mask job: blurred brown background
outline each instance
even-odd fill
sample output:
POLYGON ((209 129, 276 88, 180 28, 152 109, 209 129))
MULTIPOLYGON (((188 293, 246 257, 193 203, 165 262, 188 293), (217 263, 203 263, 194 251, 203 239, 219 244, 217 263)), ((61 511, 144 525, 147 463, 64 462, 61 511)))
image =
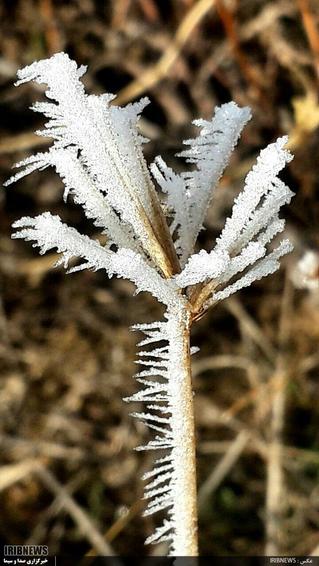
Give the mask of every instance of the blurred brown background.
MULTIPOLYGON (((15 162, 46 145, 32 133, 43 121, 27 107, 42 96, 42 90, 31 85, 13 88, 17 68, 62 50, 89 68, 83 80, 91 93, 116 92, 122 104, 147 94, 151 101, 141 120, 142 131, 151 140, 145 149, 149 162, 160 152, 177 170, 182 165, 173 155, 181 149, 181 141, 193 134, 191 119, 211 116, 214 106, 233 99, 240 105, 251 105, 253 114, 217 192, 200 244, 210 250, 237 193, 260 148, 287 132, 295 159, 282 176, 297 194, 286 214, 287 230, 296 247, 280 272, 219 306, 198 323, 193 332, 193 343, 202 349, 194 358, 194 381, 198 445, 198 475, 201 554, 319 554, 319 386, 318 382, 319 302, 318 278, 319 270, 318 194, 319 186, 319 9, 317 0, 71 0, 1 0, 0 7, 1 30, 0 45, 0 165, 3 182, 15 162), (310 249, 314 252, 306 286, 296 274, 297 261, 310 249)), ((128 330, 129 325, 161 317, 161 309, 147 296, 132 297, 132 285, 122 281, 107 281, 101 273, 82 272, 68 276, 60 269, 51 270, 55 256, 39 257, 29 245, 10 239, 12 221, 23 215, 34 215, 49 209, 85 233, 95 233, 77 206, 62 203, 62 184, 52 170, 34 174, 0 194, 0 366, 0 541, 11 544, 28 543, 47 544, 52 554, 156 553, 154 547, 143 547, 143 540, 160 518, 142 518, 142 474, 150 465, 153 455, 132 450, 147 439, 147 430, 128 415, 132 409, 121 400, 136 389, 134 355, 137 336, 128 330)))

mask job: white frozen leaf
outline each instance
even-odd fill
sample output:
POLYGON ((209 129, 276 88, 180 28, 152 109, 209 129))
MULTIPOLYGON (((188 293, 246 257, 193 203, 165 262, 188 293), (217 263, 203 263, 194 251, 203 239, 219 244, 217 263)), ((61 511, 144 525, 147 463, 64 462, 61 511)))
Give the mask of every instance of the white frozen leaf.
POLYGON ((233 249, 240 250, 245 245, 263 228, 271 222, 281 206, 289 201, 293 193, 277 178, 278 174, 292 158, 290 152, 284 148, 288 138, 284 136, 262 150, 255 165, 247 175, 244 188, 235 201, 232 211, 231 217, 226 220, 226 224, 217 242, 216 249, 225 250, 232 254, 233 249))
POLYGON ((259 261, 248 273, 234 283, 225 288, 224 290, 214 293, 213 298, 213 302, 222 300, 241 289, 250 285, 255 281, 259 280, 268 275, 273 273, 278 270, 280 266, 279 259, 292 251, 293 247, 289 240, 283 240, 277 248, 267 256, 259 261))
MULTIPOLYGON (((157 246, 160 250, 157 256, 159 262, 163 263, 159 230, 159 205, 157 205, 156 194, 142 151, 143 140, 137 131, 137 124, 140 113, 148 102, 147 98, 122 108, 109 105, 115 95, 106 94, 101 96, 87 95, 79 78, 86 72, 84 67, 79 68, 65 53, 59 53, 48 59, 36 62, 18 72, 19 81, 15 84, 31 81, 47 84, 46 96, 54 102, 37 103, 33 106, 34 110, 43 113, 48 119, 44 130, 37 133, 54 138, 53 149, 72 147, 79 153, 80 161, 94 181, 96 189, 105 194, 105 198, 124 223, 129 225, 135 236, 148 254, 157 246)), ((38 168, 39 163, 26 161, 21 163, 26 169, 9 180, 7 184, 38 168)))
POLYGON ((12 227, 20 229, 11 237, 34 241, 33 246, 39 246, 41 255, 49 250, 56 248, 62 255, 64 267, 67 267, 69 261, 73 256, 86 260, 79 268, 102 269, 106 270, 109 277, 115 276, 126 278, 133 282, 137 288, 137 292, 147 291, 154 295, 160 302, 169 305, 176 302, 175 293, 175 283, 171 281, 165 281, 154 268, 147 264, 143 258, 133 250, 122 248, 115 252, 106 249, 102 245, 88 237, 80 234, 77 230, 64 224, 58 216, 54 216, 47 212, 34 218, 24 217, 14 223, 12 227))
POLYGON ((191 147, 179 154, 195 165, 194 171, 182 174, 188 194, 189 209, 189 215, 191 226, 192 245, 194 246, 199 232, 202 227, 209 206, 211 202, 214 190, 229 160, 231 154, 238 140, 242 130, 251 117, 251 113, 249 107, 239 108, 234 101, 215 108, 215 113, 211 121, 201 120, 195 120, 194 124, 201 128, 200 133, 196 138, 183 142, 191 147))
POLYGON ((207 281, 209 279, 214 279, 219 277, 227 268, 230 262, 229 255, 225 251, 218 252, 212 251, 208 254, 205 250, 201 250, 200 252, 191 256, 188 261, 183 271, 175 277, 176 282, 181 288, 201 282, 207 281))
POLYGON ((162 189, 167 195, 167 203, 174 213, 174 218, 171 228, 172 232, 177 231, 178 235, 175 243, 182 267, 192 253, 199 232, 202 227, 209 206, 211 202, 214 190, 229 160, 231 153, 237 142, 243 127, 251 117, 250 108, 239 108, 233 101, 215 109, 215 114, 210 121, 196 119, 193 123, 200 128, 199 136, 183 142, 190 147, 179 155, 185 157, 188 162, 194 164, 194 171, 177 174, 158 156, 151 168, 153 174, 162 189))
POLYGON ((184 265, 186 260, 192 251, 193 241, 192 227, 189 215, 189 199, 185 181, 182 176, 177 174, 169 167, 166 164, 162 158, 158 156, 150 167, 154 177, 161 188, 163 192, 167 194, 167 208, 173 212, 173 220, 170 229, 172 236, 177 232, 177 237, 175 240, 175 247, 182 266, 184 265))
POLYGON ((64 194, 65 200, 70 192, 73 196, 75 203, 81 205, 87 217, 93 220, 96 226, 103 229, 103 233, 107 234, 108 238, 108 245, 116 244, 119 247, 126 247, 141 252, 141 249, 138 243, 133 237, 130 227, 122 222, 109 203, 105 196, 97 187, 92 177, 74 148, 50 148, 49 152, 37 154, 16 165, 19 166, 24 165, 28 166, 16 176, 11 179, 14 180, 36 169, 43 169, 49 166, 53 166, 63 181, 65 189, 64 194), (28 171, 28 167, 32 169, 28 171))
POLYGON ((229 267, 225 271, 218 279, 218 284, 224 283, 230 280, 234 276, 239 273, 243 271, 249 266, 253 264, 258 260, 262 258, 266 253, 266 247, 259 242, 249 242, 249 244, 242 250, 240 254, 231 259, 229 263, 229 267))

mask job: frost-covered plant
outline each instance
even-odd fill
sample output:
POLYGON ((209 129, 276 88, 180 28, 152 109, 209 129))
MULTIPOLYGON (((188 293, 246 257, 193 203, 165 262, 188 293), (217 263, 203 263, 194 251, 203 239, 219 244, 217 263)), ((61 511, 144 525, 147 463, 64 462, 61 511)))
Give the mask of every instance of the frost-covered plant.
POLYGON ((143 369, 135 376, 141 387, 129 400, 146 404, 145 412, 133 413, 155 431, 155 437, 138 450, 156 450, 161 452, 152 470, 143 476, 147 483, 144 496, 149 500, 146 515, 165 509, 168 516, 147 542, 170 541, 170 555, 197 555, 196 481, 193 400, 191 380, 189 335, 191 325, 212 305, 278 269, 280 258, 293 248, 286 239, 271 251, 269 245, 277 234, 283 231, 285 223, 278 215, 281 207, 289 202, 293 194, 277 175, 293 157, 284 147, 288 138, 282 137, 264 149, 246 178, 244 188, 235 201, 232 212, 212 250, 195 252, 194 248, 214 191, 244 126, 250 118, 250 109, 239 107, 233 102, 217 107, 213 119, 194 121, 200 132, 196 138, 185 141, 187 148, 180 155, 194 166, 189 172, 175 173, 159 156, 148 170, 142 151, 143 140, 137 129, 138 116, 147 103, 147 98, 122 108, 110 104, 115 96, 108 94, 99 96, 87 95, 80 79, 86 70, 60 52, 49 59, 36 62, 18 72, 18 85, 31 80, 48 85, 46 96, 51 101, 34 104, 33 109, 48 118, 45 129, 37 133, 54 138, 53 144, 47 152, 35 154, 16 165, 23 169, 9 180, 8 184, 35 170, 53 166, 65 184, 64 199, 69 193, 106 237, 105 246, 63 223, 60 218, 47 212, 34 218, 25 217, 14 223, 15 233, 12 237, 33 241, 42 254, 55 247, 61 255, 60 263, 67 267, 71 257, 81 258, 82 263, 68 272, 86 268, 106 270, 106 275, 126 278, 136 284, 137 292, 148 291, 166 307, 163 321, 135 326, 146 335, 140 343, 139 362, 143 369), (167 196, 164 208, 161 203, 154 181, 167 196))

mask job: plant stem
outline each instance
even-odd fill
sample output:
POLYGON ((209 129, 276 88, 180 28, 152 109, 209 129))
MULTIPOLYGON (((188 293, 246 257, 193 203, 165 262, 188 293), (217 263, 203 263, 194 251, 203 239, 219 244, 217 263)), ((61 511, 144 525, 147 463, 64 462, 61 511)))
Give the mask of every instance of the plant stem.
POLYGON ((171 321, 170 328, 170 347, 172 351, 171 361, 170 398, 170 405, 172 413, 171 424, 173 443, 172 457, 174 470, 173 486, 173 501, 172 516, 174 532, 174 538, 172 546, 172 554, 176 556, 198 556, 197 527, 197 504, 195 436, 193 398, 189 339, 190 335, 190 316, 184 305, 171 321))

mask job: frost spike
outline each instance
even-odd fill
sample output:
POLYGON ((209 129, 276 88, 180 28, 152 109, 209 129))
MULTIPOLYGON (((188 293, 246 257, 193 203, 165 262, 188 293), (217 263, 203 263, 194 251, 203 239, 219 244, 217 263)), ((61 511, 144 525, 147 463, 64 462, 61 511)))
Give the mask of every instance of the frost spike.
POLYGON ((168 424, 170 421, 171 420, 163 417, 159 417, 156 415, 141 413, 131 413, 131 416, 138 418, 144 421, 154 421, 159 423, 168 424))
POLYGON ((161 474, 158 474, 156 478, 146 486, 145 490, 151 490, 161 484, 167 481, 171 480, 172 475, 171 471, 166 473, 163 473, 163 470, 161 470, 161 474))
POLYGON ((172 526, 171 522, 167 521, 165 521, 163 525, 155 530, 155 532, 146 539, 145 544, 152 544, 162 542, 173 539, 172 538, 173 534, 167 534, 168 532, 172 530, 172 526))
POLYGON ((152 501, 149 503, 148 507, 144 510, 143 515, 144 516, 148 516, 159 511, 171 506, 172 506, 173 502, 172 501, 172 497, 168 496, 166 494, 157 497, 152 501))
POLYGON ((144 499, 151 499, 158 496, 163 494, 170 493, 171 491, 171 486, 168 484, 161 487, 158 487, 152 490, 149 489, 149 485, 145 490, 144 495, 144 499))

